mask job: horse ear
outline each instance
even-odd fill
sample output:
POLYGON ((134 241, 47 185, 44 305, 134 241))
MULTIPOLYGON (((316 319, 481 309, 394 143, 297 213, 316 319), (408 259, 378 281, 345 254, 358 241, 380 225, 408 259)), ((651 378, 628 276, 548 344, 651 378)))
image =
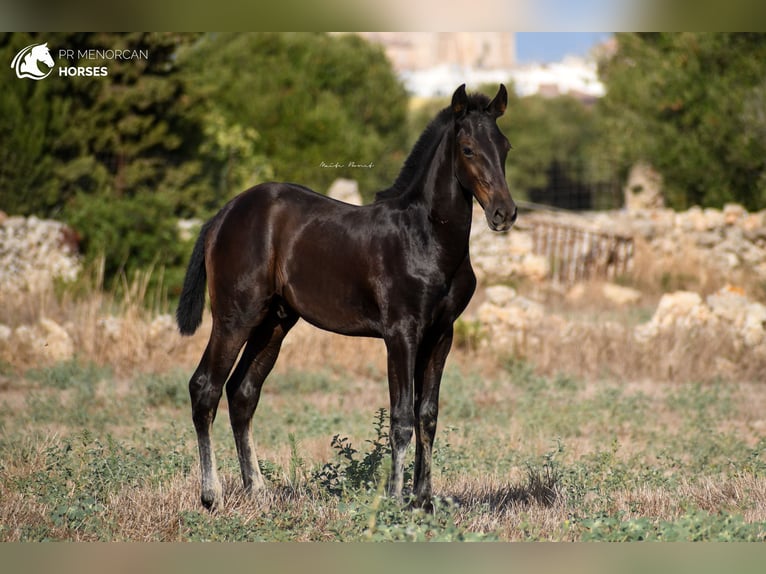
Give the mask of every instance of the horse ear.
POLYGON ((506 109, 508 100, 507 91, 504 85, 500 84, 498 92, 494 98, 487 107, 486 111, 497 118, 503 115, 506 109))
POLYGON ((465 84, 461 84, 456 90, 453 95, 451 105, 453 113, 455 119, 459 119, 466 113, 468 105, 468 100, 465 87, 465 84))

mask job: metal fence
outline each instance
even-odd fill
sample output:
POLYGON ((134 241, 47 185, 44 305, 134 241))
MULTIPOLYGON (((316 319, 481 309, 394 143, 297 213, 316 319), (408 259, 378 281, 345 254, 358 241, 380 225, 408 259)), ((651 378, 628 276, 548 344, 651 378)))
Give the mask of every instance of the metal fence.
POLYGON ((529 222, 532 232, 534 253, 545 256, 550 264, 551 279, 556 284, 572 284, 579 281, 594 278, 614 279, 631 271, 633 263, 634 243, 632 236, 602 232, 545 218, 535 218, 529 222))

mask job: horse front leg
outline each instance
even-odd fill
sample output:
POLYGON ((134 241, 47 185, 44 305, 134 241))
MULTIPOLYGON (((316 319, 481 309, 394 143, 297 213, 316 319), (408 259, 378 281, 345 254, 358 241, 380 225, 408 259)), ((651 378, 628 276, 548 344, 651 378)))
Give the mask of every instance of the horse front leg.
POLYGON ((414 379, 415 345, 405 337, 400 336, 394 339, 386 341, 388 353, 388 374, 391 416, 390 421, 390 431, 389 435, 392 454, 392 466, 388 486, 388 492, 389 496, 401 502, 404 478, 404 461, 407 447, 411 441, 414 430, 415 419, 414 402, 414 379))
POLYGON ((433 512, 431 471, 433 445, 437 426, 439 393, 442 375, 446 360, 451 347, 453 336, 453 329, 451 324, 447 330, 427 339, 421 347, 418 359, 415 377, 416 450, 415 457, 414 492, 415 497, 413 505, 429 512, 433 512))

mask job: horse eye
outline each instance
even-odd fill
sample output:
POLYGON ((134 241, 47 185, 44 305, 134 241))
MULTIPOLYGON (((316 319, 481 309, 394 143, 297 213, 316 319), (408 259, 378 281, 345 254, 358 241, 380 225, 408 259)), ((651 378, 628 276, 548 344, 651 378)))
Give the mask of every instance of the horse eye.
POLYGON ((471 148, 469 147, 463 147, 462 150, 463 154, 467 157, 471 157, 473 156, 473 152, 471 148))

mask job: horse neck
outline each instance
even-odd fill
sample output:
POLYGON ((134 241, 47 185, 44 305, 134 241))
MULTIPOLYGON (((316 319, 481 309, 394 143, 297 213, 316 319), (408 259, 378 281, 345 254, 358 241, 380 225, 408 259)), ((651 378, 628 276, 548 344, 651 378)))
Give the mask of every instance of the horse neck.
POLYGON ((462 188, 457 179, 454 169, 454 141, 450 127, 446 130, 426 172, 423 181, 419 187, 421 192, 420 202, 428 212, 428 217, 437 235, 447 238, 451 241, 464 241, 466 250, 471 225, 472 209, 472 195, 462 188))

